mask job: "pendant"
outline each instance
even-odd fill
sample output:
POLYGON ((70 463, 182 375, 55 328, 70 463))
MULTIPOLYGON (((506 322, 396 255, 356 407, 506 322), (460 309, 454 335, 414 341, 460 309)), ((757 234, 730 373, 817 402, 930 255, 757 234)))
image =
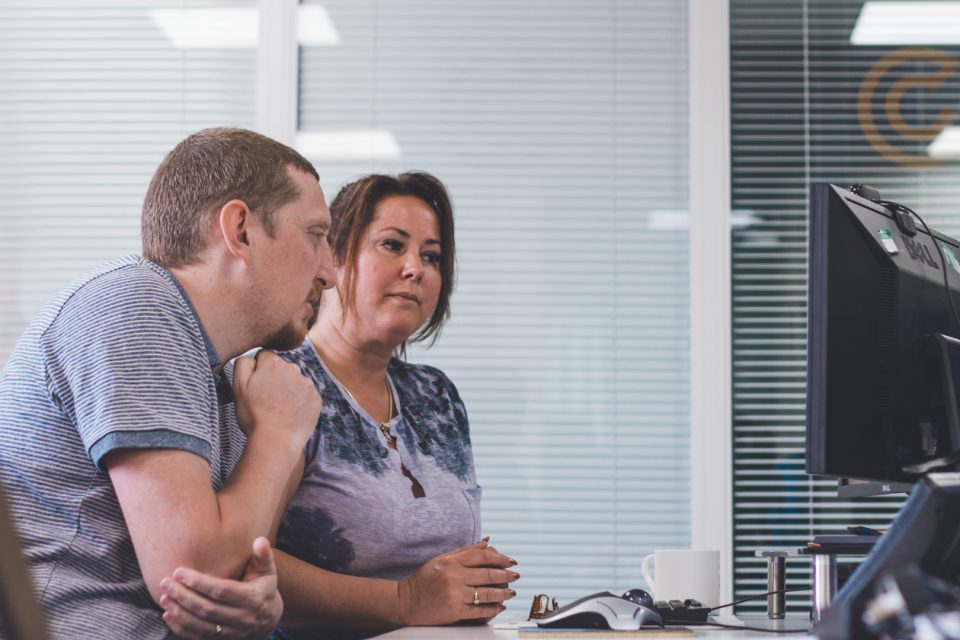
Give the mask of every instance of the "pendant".
POLYGON ((389 424, 387 422, 383 422, 378 425, 380 429, 387 441, 388 446, 394 446, 396 442, 396 438, 391 433, 389 424))

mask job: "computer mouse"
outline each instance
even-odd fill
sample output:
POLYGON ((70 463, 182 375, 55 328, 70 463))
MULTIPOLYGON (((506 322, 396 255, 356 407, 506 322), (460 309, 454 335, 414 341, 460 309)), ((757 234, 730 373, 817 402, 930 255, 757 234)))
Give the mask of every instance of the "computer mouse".
POLYGON ((626 591, 621 597, 624 599, 644 606, 653 609, 654 607, 654 599, 647 591, 637 588, 626 591))
POLYGON ((537 621, 538 626, 548 628, 585 628, 623 630, 636 630, 645 625, 663 626, 661 616, 651 609, 608 592, 600 592, 582 598, 551 613, 537 621))

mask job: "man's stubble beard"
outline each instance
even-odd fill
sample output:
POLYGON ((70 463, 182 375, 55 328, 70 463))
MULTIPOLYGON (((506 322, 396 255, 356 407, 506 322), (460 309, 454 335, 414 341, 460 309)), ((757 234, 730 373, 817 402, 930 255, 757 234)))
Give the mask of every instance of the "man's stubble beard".
POLYGON ((311 316, 305 322, 299 321, 293 321, 289 322, 267 338, 262 345, 265 348, 276 351, 288 351, 299 347, 304 341, 309 330, 316 322, 319 312, 319 301, 322 291, 316 287, 312 292, 308 301, 315 301, 313 304, 314 310, 311 316))
POLYGON ((275 351, 288 351, 296 348, 300 346, 305 338, 308 328, 303 324, 290 322, 265 340, 262 346, 267 349, 275 351))

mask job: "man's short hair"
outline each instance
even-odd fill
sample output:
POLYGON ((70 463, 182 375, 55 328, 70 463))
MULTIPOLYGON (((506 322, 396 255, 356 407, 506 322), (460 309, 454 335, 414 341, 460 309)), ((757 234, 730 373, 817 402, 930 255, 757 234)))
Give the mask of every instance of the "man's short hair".
POLYGON ((288 166, 320 179, 314 166, 295 150, 261 134, 238 128, 210 128, 196 132, 178 144, 165 158, 156 170, 145 196, 141 221, 142 248, 144 257, 167 268, 178 268, 194 263, 207 245, 213 216, 226 203, 235 199, 243 201, 260 219, 267 233, 273 235, 276 224, 275 214, 278 209, 298 197, 300 193, 288 172, 288 166))

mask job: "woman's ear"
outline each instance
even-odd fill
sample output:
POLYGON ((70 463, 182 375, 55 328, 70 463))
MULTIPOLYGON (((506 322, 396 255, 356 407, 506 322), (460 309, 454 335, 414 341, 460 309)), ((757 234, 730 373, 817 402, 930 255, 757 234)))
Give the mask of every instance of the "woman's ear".
POLYGON ((245 262, 249 262, 250 254, 250 234, 253 221, 253 213, 242 200, 232 200, 223 205, 219 213, 219 231, 227 249, 231 254, 245 262))

